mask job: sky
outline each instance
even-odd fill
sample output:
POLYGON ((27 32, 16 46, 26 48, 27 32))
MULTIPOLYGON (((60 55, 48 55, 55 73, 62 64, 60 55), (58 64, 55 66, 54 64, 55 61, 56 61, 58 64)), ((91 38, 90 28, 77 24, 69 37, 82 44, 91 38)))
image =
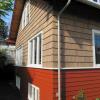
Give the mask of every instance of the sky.
POLYGON ((3 18, 4 20, 7 24, 9 26, 11 22, 12 16, 12 12, 9 12, 8 15, 3 18))

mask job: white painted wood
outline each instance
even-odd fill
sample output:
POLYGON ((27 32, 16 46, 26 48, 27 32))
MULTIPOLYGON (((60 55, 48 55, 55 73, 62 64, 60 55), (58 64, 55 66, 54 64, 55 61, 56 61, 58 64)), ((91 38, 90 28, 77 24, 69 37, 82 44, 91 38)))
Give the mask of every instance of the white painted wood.
POLYGON ((41 36, 42 32, 41 32, 37 34, 32 38, 28 41, 28 65, 32 67, 33 66, 34 68, 34 66, 38 67, 42 67, 42 34, 41 36), (33 41, 33 51, 32 64, 30 63, 31 59, 31 55, 30 52, 31 52, 30 49, 31 47, 30 42, 33 41), (36 59, 35 59, 35 49, 37 50, 36 53, 36 59), (39 64, 40 57, 41 56, 41 60, 41 64, 39 64), (37 39, 36 47, 35 47, 35 43, 37 39), (40 44, 40 38, 41 40, 41 44, 40 44), (41 55, 40 55, 40 51, 41 49, 41 55), (41 45, 41 47, 40 49, 40 45, 41 45), (35 60, 36 60, 36 62, 35 64, 35 60))
POLYGON ((19 90, 20 90, 20 86, 21 78, 18 76, 16 76, 16 85, 19 90))
POLYGON ((31 100, 40 100, 40 91, 38 87, 30 83, 28 83, 28 99, 31 100))
POLYGON ((39 55, 40 47, 39 49, 40 41, 39 43, 40 39, 39 37, 40 36, 36 37, 37 41, 37 45, 36 50, 37 50, 36 59, 36 64, 39 64, 39 55))
POLYGON ((92 32, 92 36, 93 46, 93 67, 100 67, 100 64, 96 64, 96 60, 95 49, 95 34, 99 34, 100 36, 100 31, 98 30, 94 30, 93 28, 92 32))

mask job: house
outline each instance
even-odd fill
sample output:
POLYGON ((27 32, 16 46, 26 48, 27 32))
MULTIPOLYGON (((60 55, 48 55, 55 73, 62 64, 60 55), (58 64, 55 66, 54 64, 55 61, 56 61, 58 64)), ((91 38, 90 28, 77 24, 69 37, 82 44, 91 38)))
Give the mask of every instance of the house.
POLYGON ((16 64, 17 68, 16 73, 16 84, 20 91, 24 99, 25 100, 81 100, 95 100, 100 97, 100 40, 100 0, 44 0, 15 0, 14 12, 11 25, 9 38, 14 41, 16 41, 16 64), (58 14, 65 5, 67 1, 67 5, 63 12, 58 14))

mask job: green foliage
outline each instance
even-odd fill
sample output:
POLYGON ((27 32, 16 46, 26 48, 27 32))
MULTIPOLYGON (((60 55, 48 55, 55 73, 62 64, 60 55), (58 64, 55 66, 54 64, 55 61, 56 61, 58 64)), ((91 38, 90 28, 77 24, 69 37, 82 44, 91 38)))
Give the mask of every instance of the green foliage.
POLYGON ((4 16, 8 14, 8 11, 12 11, 13 9, 12 8, 13 4, 13 0, 1 0, 0 3, 0 16, 4 16))
POLYGON ((4 16, 5 18, 8 14, 8 12, 13 11, 13 6, 14 0, 0 0, 0 39, 3 39, 1 38, 5 39, 7 36, 8 31, 8 27, 7 27, 5 22, 3 18, 4 16))
POLYGON ((8 27, 4 21, 0 20, 1 21, 0 28, 0 39, 5 39, 7 37, 8 33, 8 27))
POLYGON ((80 90, 77 95, 75 100, 86 100, 86 96, 84 90, 80 90))
POLYGON ((0 68, 2 69, 5 65, 7 59, 6 54, 6 49, 0 49, 0 68))
POLYGON ((100 98, 96 98, 96 100, 100 100, 100 98))
POLYGON ((0 0, 0 26, 1 26, 3 21, 5 21, 1 18, 7 16, 8 14, 8 12, 13 11, 13 4, 14 0, 0 0))

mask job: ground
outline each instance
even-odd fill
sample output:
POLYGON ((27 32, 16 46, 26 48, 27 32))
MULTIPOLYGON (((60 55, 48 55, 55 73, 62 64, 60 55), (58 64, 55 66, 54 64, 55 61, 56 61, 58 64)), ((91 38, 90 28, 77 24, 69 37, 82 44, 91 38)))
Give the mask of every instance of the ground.
POLYGON ((15 85, 10 84, 6 82, 0 82, 0 100, 22 100, 19 90, 18 90, 16 86, 15 88, 15 85))

